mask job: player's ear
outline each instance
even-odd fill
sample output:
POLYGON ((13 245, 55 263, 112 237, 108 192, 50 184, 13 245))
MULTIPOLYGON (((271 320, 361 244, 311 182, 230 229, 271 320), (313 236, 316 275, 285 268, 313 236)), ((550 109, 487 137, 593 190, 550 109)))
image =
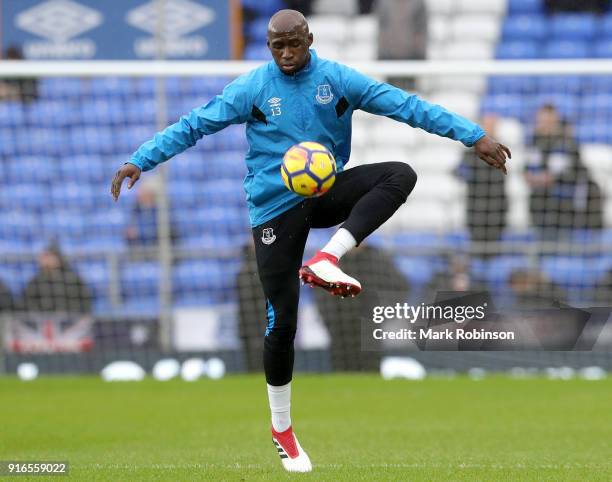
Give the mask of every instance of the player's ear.
POLYGON ((313 39, 313 34, 311 33, 309 33, 308 38, 308 47, 312 46, 314 38, 313 39))

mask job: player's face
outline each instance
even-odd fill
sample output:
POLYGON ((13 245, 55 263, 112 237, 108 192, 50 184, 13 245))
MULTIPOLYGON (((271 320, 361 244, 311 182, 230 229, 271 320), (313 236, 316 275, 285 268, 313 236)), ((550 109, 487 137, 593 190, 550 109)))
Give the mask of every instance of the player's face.
POLYGON ((303 68, 306 64, 309 58, 309 48, 312 44, 313 39, 312 35, 305 32, 277 33, 270 32, 268 35, 268 46, 275 62, 283 73, 289 75, 293 74, 303 68))

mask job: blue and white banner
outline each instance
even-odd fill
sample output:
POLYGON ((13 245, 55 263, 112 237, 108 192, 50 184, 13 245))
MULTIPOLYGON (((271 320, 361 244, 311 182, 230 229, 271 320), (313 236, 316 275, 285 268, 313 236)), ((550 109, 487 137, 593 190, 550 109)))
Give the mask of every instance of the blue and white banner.
POLYGON ((20 47, 26 59, 155 59, 161 51, 166 59, 229 59, 232 55, 232 34, 236 29, 232 22, 232 0, 124 0, 118 1, 96 0, 0 0, 2 50, 12 46, 20 47), (161 27, 161 42, 156 39, 156 32, 161 27))

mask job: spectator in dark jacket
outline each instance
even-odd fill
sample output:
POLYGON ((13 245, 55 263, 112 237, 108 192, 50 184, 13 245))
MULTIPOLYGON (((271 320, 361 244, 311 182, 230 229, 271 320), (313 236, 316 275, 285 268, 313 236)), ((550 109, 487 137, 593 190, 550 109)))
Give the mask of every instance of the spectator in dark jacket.
POLYGON ((562 119, 554 105, 545 104, 537 111, 535 130, 526 167, 526 179, 531 189, 530 198, 530 210, 533 223, 546 239, 556 239, 558 235, 570 229, 580 228, 597 229, 601 228, 603 222, 601 193, 599 187, 595 184, 581 160, 578 145, 569 124, 562 119))
MULTIPOLYGON (((28 103, 38 99, 38 80, 35 78, 9 78, 0 81, 0 100, 13 101, 28 103)), ((23 60, 23 55, 20 48, 16 46, 11 46, 6 49, 4 56, 6 60, 23 60)))
POLYGON ((0 313, 11 311, 14 307, 12 295, 10 291, 0 279, 0 313))
POLYGON ((92 295, 90 290, 78 274, 72 269, 63 256, 57 245, 51 244, 39 255, 39 263, 40 271, 28 283, 25 289, 23 299, 23 307, 28 311, 51 312, 90 313, 92 308, 92 295))

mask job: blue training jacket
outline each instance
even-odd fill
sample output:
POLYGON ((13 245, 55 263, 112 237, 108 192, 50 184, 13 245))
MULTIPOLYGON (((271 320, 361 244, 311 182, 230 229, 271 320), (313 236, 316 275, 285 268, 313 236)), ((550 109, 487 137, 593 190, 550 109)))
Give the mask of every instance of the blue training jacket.
POLYGON ((354 110, 360 109, 370 113, 386 116, 432 133, 459 141, 469 147, 486 134, 478 125, 437 105, 433 105, 388 84, 376 81, 344 65, 318 57, 311 49, 311 59, 305 68, 293 75, 284 75, 273 61, 239 77, 225 87, 222 93, 204 105, 193 110, 143 144, 133 155, 129 162, 146 171, 191 147, 203 136, 213 134, 231 124, 245 123, 249 149, 246 155, 247 173, 244 182, 251 224, 255 227, 275 217, 299 203, 303 198, 287 190, 280 175, 280 167, 284 153, 293 145, 305 141, 314 141, 325 145, 335 156, 339 173, 349 160, 351 147, 351 119, 354 110))

